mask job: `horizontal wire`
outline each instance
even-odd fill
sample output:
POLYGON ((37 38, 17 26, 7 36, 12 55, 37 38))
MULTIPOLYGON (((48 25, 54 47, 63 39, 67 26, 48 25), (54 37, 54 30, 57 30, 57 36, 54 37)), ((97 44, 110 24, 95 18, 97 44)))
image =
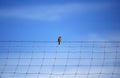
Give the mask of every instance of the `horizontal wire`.
MULTIPOLYGON (((120 41, 119 40, 111 41, 101 41, 94 40, 90 41, 62 41, 62 43, 94 43, 92 42, 96 43, 100 43, 98 42, 103 43, 120 43, 120 41)), ((15 40, 17 41, 0 41, 1 42, 33 42, 46 43, 56 43, 58 41, 31 41, 33 40, 29 41, 28 40, 26 41, 19 41, 15 40)))
MULTIPOLYGON (((27 48, 26 47, 34 48, 47 47, 61 47, 59 48, 65 47, 76 48, 80 47, 85 48, 92 48, 93 46, 0 46, 0 47, 4 48, 2 47, 16 47, 25 48, 23 47, 27 48)), ((94 46, 95 49, 96 48, 111 48, 118 47, 119 49, 120 46, 105 46, 107 47, 101 46, 94 46)))
MULTIPOLYGON (((35 73, 31 73, 25 72, 27 73, 15 72, 1 72, 1 73, 14 74, 14 73, 17 74, 40 74, 47 75, 51 75, 51 73, 39 73, 41 72, 35 73)), ((120 75, 120 73, 77 73, 77 75, 89 75, 87 74, 91 75, 100 74, 109 75, 113 74, 116 75, 120 75)), ((76 73, 65 73, 67 74, 63 74, 66 75, 76 75, 76 73)), ((64 75, 62 74, 52 73, 52 75, 64 75)))
MULTIPOLYGON (((9 53, 31 53, 33 51, 29 50, 31 51, 27 50, 28 51, 23 50, 25 51, 9 51, 9 53)), ((44 53, 42 52, 51 53, 56 53, 56 51, 42 51, 34 50, 34 53, 44 53)), ((112 52, 106 51, 107 52, 100 51, 102 52, 98 51, 100 52, 95 51, 92 53, 102 53, 100 54, 105 53, 114 53, 116 52, 114 51, 110 51, 112 52)), ((80 51, 70 51, 69 53, 80 53, 80 51)), ((91 51, 82 51, 82 54, 87 53, 91 53, 91 51)), ((67 53, 69 52, 67 51, 58 51, 58 53, 67 53)), ((0 53, 8 53, 8 51, 0 51, 0 53)), ((120 51, 118 51, 115 53, 120 53, 120 51)))
MULTIPOLYGON (((80 66, 78 67, 82 66, 86 66, 89 67, 91 65, 60 65, 56 64, 54 65, 55 67, 58 66, 62 66, 60 67, 65 66, 80 66)), ((5 65, 7 66, 28 66, 30 65, 19 65, 21 64, 17 65, 19 64, 13 65, 6 65, 7 64, 4 65, 0 65, 1 66, 6 66, 5 65)), ((31 66, 37 66, 38 67, 42 65, 40 64, 41 65, 37 65, 31 64, 31 66)), ((42 66, 54 66, 52 65, 54 64, 49 65, 45 65, 43 63, 42 66)), ((102 66, 100 65, 96 65, 92 64, 91 66, 102 66)), ((113 65, 103 65, 106 66, 115 66, 113 65)), ((116 66, 120 66, 120 65, 116 65, 116 66)))
POLYGON ((92 60, 96 59, 100 59, 104 60, 107 59, 120 59, 120 58, 0 58, 1 59, 94 59, 92 60))

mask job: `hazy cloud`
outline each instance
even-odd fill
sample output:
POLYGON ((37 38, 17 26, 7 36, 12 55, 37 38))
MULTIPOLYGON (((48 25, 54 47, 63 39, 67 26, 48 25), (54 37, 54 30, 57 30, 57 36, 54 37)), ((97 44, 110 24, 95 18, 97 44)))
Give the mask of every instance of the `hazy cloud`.
POLYGON ((92 11, 99 9, 102 9, 107 8, 112 6, 112 4, 108 3, 88 3, 90 4, 86 3, 88 4, 83 3, 85 4, 81 3, 67 3, 69 4, 64 4, 54 5, 56 4, 52 5, 41 5, 35 6, 37 5, 33 6, 22 6, 18 8, 18 7, 13 8, 9 9, 1 9, 0 12, 0 16, 5 17, 12 17, 26 19, 30 19, 35 20, 33 19, 38 20, 55 20, 63 18, 63 17, 68 15, 71 14, 76 13, 80 13, 92 11))

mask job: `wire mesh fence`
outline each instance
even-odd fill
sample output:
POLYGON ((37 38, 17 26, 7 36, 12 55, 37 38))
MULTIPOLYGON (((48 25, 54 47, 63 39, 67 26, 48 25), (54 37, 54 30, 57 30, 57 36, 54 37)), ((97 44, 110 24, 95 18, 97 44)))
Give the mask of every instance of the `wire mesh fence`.
POLYGON ((120 41, 64 41, 60 44, 62 45, 58 45, 57 41, 0 41, 0 78, 119 78, 120 76, 120 41))

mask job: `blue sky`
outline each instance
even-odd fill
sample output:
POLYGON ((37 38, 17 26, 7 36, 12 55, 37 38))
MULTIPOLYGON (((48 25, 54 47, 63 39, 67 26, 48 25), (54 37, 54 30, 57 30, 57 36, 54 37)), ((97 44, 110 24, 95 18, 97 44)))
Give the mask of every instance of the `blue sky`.
POLYGON ((1 0, 0 3, 0 40, 38 40, 55 41, 60 34, 62 36, 64 41, 75 40, 118 40, 120 39, 119 34, 120 36, 120 30, 119 32, 120 26, 120 10, 119 12, 120 7, 119 3, 120 3, 118 0, 110 0, 106 1, 102 0, 99 1, 95 0, 90 1, 88 0, 63 0, 59 1, 53 0, 43 0, 45 1, 38 0, 40 1, 29 0, 23 1, 25 0, 19 0, 21 1, 15 0, 10 1, 8 0, 1 0))

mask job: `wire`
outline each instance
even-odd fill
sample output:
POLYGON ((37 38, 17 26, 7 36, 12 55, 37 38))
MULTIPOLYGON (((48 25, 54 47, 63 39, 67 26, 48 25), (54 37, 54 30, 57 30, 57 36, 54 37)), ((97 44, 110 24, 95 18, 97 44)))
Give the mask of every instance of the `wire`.
POLYGON ((120 58, 120 41, 63 41, 60 46, 59 44, 58 46, 57 41, 0 41, 0 78, 8 78, 8 77, 12 78, 16 78, 20 77, 25 78, 68 78, 84 78, 94 78, 119 78, 120 76, 120 71, 119 73, 120 67, 120 62, 119 64, 120 58))

